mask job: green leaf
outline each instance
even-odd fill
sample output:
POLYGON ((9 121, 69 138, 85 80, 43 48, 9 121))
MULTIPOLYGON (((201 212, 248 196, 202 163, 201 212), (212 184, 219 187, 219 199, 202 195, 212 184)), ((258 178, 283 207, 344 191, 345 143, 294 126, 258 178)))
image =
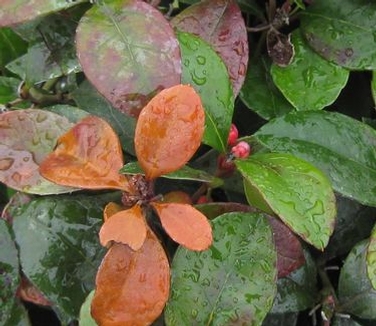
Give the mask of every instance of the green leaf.
POLYGON ((291 112, 264 125, 255 135, 256 139, 271 150, 281 152, 288 152, 309 162, 324 172, 331 180, 334 190, 347 197, 352 198, 366 205, 376 206, 376 152, 374 148, 376 141, 376 131, 367 125, 341 114, 323 111, 310 112, 291 112))
POLYGON ((342 89, 346 85, 349 75, 349 71, 333 64, 322 58, 311 49, 304 41, 299 31, 292 33, 292 40, 295 50, 295 55, 293 61, 286 67, 281 67, 272 63, 271 72, 274 82, 290 103, 299 111, 308 110, 319 110, 334 102, 342 89))
POLYGON ((341 270, 338 288, 338 298, 340 303, 338 307, 341 312, 355 315, 361 318, 372 319, 376 319, 376 312, 375 308, 376 304, 376 291, 373 287, 367 275, 367 263, 366 261, 367 249, 369 242, 366 240, 357 244, 351 251, 347 257, 341 270))
POLYGON ((260 57, 251 59, 252 65, 250 69, 248 69, 245 82, 240 92, 240 97, 247 107, 265 119, 268 120, 275 117, 280 116, 294 109, 294 108, 286 99, 273 82, 270 72, 271 60, 265 57, 260 57))
POLYGON ((264 320, 262 324, 262 326, 282 326, 280 325, 299 326, 298 321, 299 313, 291 313, 275 314, 269 313, 264 320))
POLYGON ((80 109, 74 106, 66 104, 56 104, 58 105, 48 106, 50 107, 45 107, 44 110, 46 110, 67 118, 70 122, 75 124, 76 123, 90 114, 88 112, 80 109))
POLYGON ((30 320, 29 319, 28 312, 25 308, 23 304, 17 300, 14 303, 13 308, 9 316, 7 317, 9 317, 5 323, 2 323, 2 316, 0 316, 0 324, 3 326, 31 326, 30 320))
POLYGON ((180 45, 182 56, 183 69, 182 74, 182 83, 192 85, 201 97, 205 111, 205 133, 202 141, 206 144, 216 149, 221 152, 225 152, 227 145, 227 139, 231 123, 234 106, 234 97, 231 84, 226 66, 210 45, 199 37, 189 33, 177 32, 177 35, 180 45))
POLYGON ((367 257, 366 255, 367 263, 367 273, 369 280, 370 280, 374 290, 376 290, 376 224, 373 228, 369 244, 367 250, 367 257))
MULTIPOLYGON (((0 71, 2 71, 7 63, 15 59, 27 51, 27 43, 15 33, 12 29, 8 28, 0 28, 0 71)), ((1 13, 1 8, 0 11, 1 13)))
POLYGON ((17 94, 18 87, 21 82, 20 80, 15 78, 9 77, 4 77, 0 76, 0 104, 5 104, 10 101, 15 99, 19 96, 17 94))
POLYGON ((82 326, 97 326, 97 324, 91 315, 91 303, 95 292, 93 289, 86 298, 80 310, 79 325, 82 326))
POLYGON ((321 0, 315 0, 313 4, 309 6, 306 11, 301 12, 301 29, 305 37, 309 43, 317 52, 326 59, 346 68, 357 70, 372 69, 376 69, 375 35, 376 31, 376 4, 374 1, 352 0, 335 0, 331 1, 321 0))
MULTIPOLYGON (((292 231, 296 233, 309 243, 321 250, 325 248, 333 231, 336 213, 335 197, 328 179, 322 172, 307 162, 288 154, 279 153, 256 154, 245 160, 236 160, 235 163, 238 169, 248 183, 258 191, 267 204, 282 220, 292 231)), ((246 199, 251 200, 250 205, 256 205, 259 203, 254 203, 251 196, 246 199)))
POLYGON ((78 318, 79 310, 89 291, 94 288, 95 275, 104 253, 104 249, 100 246, 97 234, 102 223, 102 210, 109 198, 104 196, 93 196, 60 196, 40 197, 21 207, 15 209, 11 212, 14 220, 13 227, 19 249, 22 269, 27 278, 53 303, 53 307, 64 324, 78 318))
POLYGON ((375 106, 376 106, 376 71, 375 69, 372 73, 372 77, 371 86, 372 95, 375 106))
POLYGON ((165 310, 165 320, 167 325, 230 325, 234 324, 259 325, 271 307, 274 298, 276 287, 276 254, 273 243, 272 233, 266 217, 259 213, 227 213, 216 218, 213 222, 214 243, 207 251, 195 252, 179 247, 173 259, 172 266, 171 295, 165 310))

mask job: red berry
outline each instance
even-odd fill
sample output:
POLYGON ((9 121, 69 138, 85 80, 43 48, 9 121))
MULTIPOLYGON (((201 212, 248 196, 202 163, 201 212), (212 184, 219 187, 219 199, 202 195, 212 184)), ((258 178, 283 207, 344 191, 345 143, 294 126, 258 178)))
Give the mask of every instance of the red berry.
POLYGON ((235 124, 231 124, 230 131, 229 130, 228 140, 227 142, 229 146, 232 146, 236 144, 237 140, 239 135, 237 127, 236 128, 235 124))
POLYGON ((197 201, 196 204, 204 204, 209 202, 208 198, 206 197, 208 196, 203 196, 205 195, 201 196, 200 196, 197 201))
POLYGON ((240 141, 239 143, 232 147, 231 152, 236 158, 245 158, 249 156, 250 152, 250 147, 248 143, 244 141, 240 141))

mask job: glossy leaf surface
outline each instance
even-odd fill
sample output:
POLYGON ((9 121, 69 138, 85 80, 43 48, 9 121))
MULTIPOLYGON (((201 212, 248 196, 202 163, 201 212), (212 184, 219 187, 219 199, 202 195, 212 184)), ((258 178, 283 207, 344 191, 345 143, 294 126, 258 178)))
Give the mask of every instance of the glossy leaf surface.
POLYGON ((367 263, 367 273, 369 280, 370 280, 374 290, 376 290, 376 227, 375 225, 372 231, 372 232, 367 250, 367 257, 366 255, 367 263))
POLYGON ((110 216, 104 223, 99 233, 99 236, 102 246, 109 246, 111 241, 128 245, 135 251, 139 250, 142 246, 146 238, 147 228, 144 216, 141 207, 138 205, 134 205, 133 207, 127 210, 122 210, 110 216))
POLYGON ((2 71, 6 64, 21 55, 26 52, 27 48, 27 43, 18 35, 10 28, 0 28, 0 68, 2 71))
POLYGON ((227 213, 216 218, 213 222, 214 243, 207 251, 195 252, 179 247, 174 257, 172 265, 171 295, 165 310, 165 321, 168 326, 177 325, 233 325, 237 324, 254 325, 259 325, 272 305, 276 289, 276 254, 272 239, 272 233, 267 221, 262 214, 253 213, 227 213))
POLYGON ((191 250, 206 250, 212 243, 213 238, 212 233, 212 229, 210 224, 206 217, 192 206, 188 204, 174 203, 161 203, 155 202, 150 204, 156 211, 161 221, 163 227, 169 236, 176 242, 191 250))
MULTIPOLYGON (((328 179, 322 172, 307 162, 288 154, 270 153, 254 155, 246 160, 238 160, 235 162, 238 169, 248 183, 257 189, 267 204, 282 220, 291 229, 309 243, 321 250, 325 248, 333 231, 336 213, 335 197, 328 179)), ((252 203, 252 197, 247 197, 252 203)))
POLYGON ((344 196, 352 198, 366 205, 376 206, 376 153, 374 149, 376 142, 376 131, 367 125, 341 114, 322 111, 315 112, 292 112, 282 117, 276 119, 263 126, 260 130, 255 133, 256 139, 273 151, 288 152, 313 164, 321 170, 330 178, 333 188, 344 196))
POLYGON ((220 152, 226 151, 228 134, 232 119, 234 104, 233 93, 226 66, 210 45, 200 38, 190 33, 177 32, 177 36, 180 44, 183 65, 182 78, 182 83, 192 85, 197 92, 201 97, 205 112, 205 130, 202 142, 216 149, 220 152))
POLYGON ((144 108, 140 114, 136 128, 135 137, 135 144, 136 154, 140 165, 145 172, 147 178, 152 179, 179 169, 186 164, 196 151, 200 145, 204 130, 205 116, 200 97, 191 86, 185 85, 178 85, 162 91, 151 100, 144 108))
POLYGON ((293 106, 298 110, 319 110, 334 102, 347 82, 349 74, 349 71, 339 66, 333 64, 322 58, 311 49, 306 43, 298 31, 292 34, 292 40, 295 50, 295 56, 291 63, 286 67, 280 67, 274 64, 271 67, 271 73, 274 82, 280 90, 293 106))
POLYGON ((0 114, 0 181, 14 189, 29 193, 40 194, 53 194, 73 191, 75 189, 56 185, 42 177, 39 172, 39 166, 45 158, 53 149, 59 136, 71 128, 72 124, 65 118, 53 113, 35 109, 30 109, 26 110, 11 111, 0 114))
POLYGON ((121 146, 116 134, 107 122, 95 116, 88 116, 80 121, 66 133, 59 138, 57 146, 53 152, 47 156, 40 166, 40 172, 46 178, 58 184, 89 189, 102 189, 109 188, 129 191, 128 183, 125 177, 118 172, 123 165, 123 160, 121 146))
POLYGON ((96 291, 92 303, 92 314, 97 323, 102 325, 113 326, 126 325, 139 326, 150 325, 161 313, 168 298, 170 285, 170 274, 168 261, 163 248, 156 237, 149 229, 146 239, 140 250, 136 251, 131 250, 128 246, 121 244, 114 244, 108 251, 98 271, 96 282, 96 291))
POLYGON ((117 108, 122 112, 138 116, 139 112, 153 96, 161 90, 180 83, 181 71, 180 53, 178 43, 171 27, 167 21, 159 11, 145 2, 134 0, 117 0, 115 1, 98 3, 83 16, 78 26, 76 40, 79 59, 86 76, 97 89, 117 108))
POLYGON ((310 45, 322 56, 326 59, 344 67, 355 70, 372 69, 376 68, 375 38, 376 28, 376 3, 372 1, 352 0, 337 0, 333 1, 317 0, 302 13, 301 26, 303 32, 310 45))
POLYGON ((191 33, 199 36, 211 45, 220 56, 226 65, 232 84, 234 95, 237 95, 244 81, 248 62, 248 45, 246 27, 240 10, 235 0, 206 0, 193 5, 185 9, 171 20, 172 25, 182 31, 191 33))

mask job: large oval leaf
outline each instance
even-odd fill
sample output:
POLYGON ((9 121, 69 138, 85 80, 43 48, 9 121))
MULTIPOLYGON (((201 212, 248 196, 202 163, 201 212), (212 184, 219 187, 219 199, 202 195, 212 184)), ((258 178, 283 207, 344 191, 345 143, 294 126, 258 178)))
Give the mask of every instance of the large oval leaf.
POLYGON ((47 156, 40 165, 40 172, 46 178, 58 184, 89 189, 104 189, 108 188, 129 191, 128 182, 124 175, 119 174, 119 170, 123 165, 123 156, 120 143, 116 134, 107 122, 95 116, 88 116, 81 120, 71 129, 59 138, 57 146, 53 152, 47 156))
POLYGON ((205 116, 200 97, 190 85, 178 85, 164 90, 154 97, 142 111, 139 117, 135 134, 135 148, 138 160, 148 179, 152 179, 164 174, 177 170, 186 164, 193 155, 200 145, 204 130, 205 116))
MULTIPOLYGON (((236 165, 240 172, 248 183, 259 191, 262 197, 268 205, 282 220, 289 227, 306 241, 322 251, 325 248, 333 231, 336 213, 335 197, 328 179, 322 172, 307 162, 288 154, 269 153, 254 155, 246 160, 237 160, 236 165)), ((258 203, 253 203, 252 197, 247 197, 251 204, 257 205, 258 203)))
POLYGON ((192 206, 188 204, 174 203, 159 203, 155 202, 150 204, 156 211, 161 221, 163 227, 167 233, 172 239, 190 250, 206 250, 212 243, 212 228, 206 217, 192 206))
POLYGON ((35 109, 29 109, 27 110, 9 111, 0 115, 0 181, 10 187, 24 192, 38 194, 49 194, 71 192, 76 189, 69 187, 65 187, 57 185, 47 180, 40 175, 39 170, 39 165, 44 159, 53 149, 59 136, 71 128, 72 124, 65 118, 53 113, 35 109))
POLYGON ((301 12, 301 28, 306 38, 312 47, 321 55, 326 59, 336 63, 347 68, 356 70, 371 69, 376 69, 375 35, 376 31, 376 3, 372 1, 354 0, 336 0, 332 1, 320 0, 315 0, 313 4, 309 6, 307 10, 301 12))
POLYGON ((349 71, 339 66, 337 66, 327 61, 314 52, 304 41, 299 31, 292 33, 292 40, 295 50, 295 56, 291 63, 286 67, 281 67, 272 63, 271 72, 273 80, 282 93, 297 110, 318 110, 323 108, 334 102, 347 82, 349 74, 349 71))
POLYGON ((376 289, 376 225, 375 225, 372 231, 369 244, 367 250, 367 274, 372 285, 375 291, 376 289))
POLYGON ((180 30, 194 34, 199 36, 210 44, 220 56, 226 65, 231 81, 235 97, 239 92, 244 81, 248 62, 248 48, 247 33, 244 21, 240 10, 235 0, 205 0, 191 6, 184 10, 172 19, 171 23, 180 30))
POLYGON ((131 250, 128 246, 121 244, 114 244, 109 250, 103 260, 97 274, 95 295, 92 302, 92 314, 95 320, 101 325, 111 326, 124 325, 141 326, 150 325, 161 313, 168 298, 170 283, 170 277, 169 266, 167 258, 163 248, 158 240, 151 230, 148 230, 146 239, 140 250, 136 251, 131 250))
POLYGON ((228 213, 220 216, 213 221, 214 243, 207 251, 195 252, 180 247, 175 254, 172 266, 172 292, 165 310, 165 321, 168 326, 187 325, 260 325, 272 305, 276 289, 276 253, 274 248, 271 229, 263 214, 253 213, 228 213))
POLYGON ((99 2, 83 16, 78 26, 76 39, 78 56, 86 76, 101 93, 117 108, 126 113, 137 115, 144 105, 160 90, 180 83, 181 67, 179 46, 172 29, 167 21, 159 11, 146 2, 134 0, 116 0, 109 2, 99 2))
POLYGON ((188 84, 192 85, 201 97, 205 111, 205 129, 203 142, 222 152, 226 151, 228 134, 232 119, 234 104, 233 92, 226 67, 221 59, 209 45, 200 38, 192 34, 188 33, 177 32, 177 34, 181 49, 183 65, 182 82, 188 84))
POLYGON ((366 205, 376 206, 376 153, 374 149, 376 142, 376 131, 365 124, 338 113, 333 113, 322 111, 314 112, 293 112, 269 122, 260 129, 255 135, 258 141, 273 151, 286 152, 293 154, 313 164, 325 172, 330 179, 335 190, 343 195, 354 199, 366 205))

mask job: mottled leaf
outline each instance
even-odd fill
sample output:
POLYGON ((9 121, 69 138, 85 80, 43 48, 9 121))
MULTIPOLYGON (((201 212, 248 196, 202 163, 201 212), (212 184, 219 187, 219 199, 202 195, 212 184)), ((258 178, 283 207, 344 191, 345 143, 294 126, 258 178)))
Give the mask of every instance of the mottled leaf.
MULTIPOLYGON (((322 251, 325 248, 333 231, 336 213, 335 197, 328 179, 322 172, 307 162, 288 154, 270 153, 254 155, 245 160, 236 160, 236 165, 248 184, 257 189, 263 199, 267 204, 281 219, 287 226, 306 241, 322 251)), ((253 203, 253 197, 247 196, 248 200, 257 207, 258 203, 253 203)))
POLYGON ((169 236, 176 242, 191 250, 206 250, 212 243, 213 238, 212 233, 212 229, 210 224, 206 217, 192 206, 188 204, 174 203, 164 203, 152 202, 151 205, 156 211, 161 221, 163 227, 169 236))
MULTIPOLYGON (((20 302, 16 301, 13 306, 13 308, 8 320, 4 323, 0 324, 3 326, 29 326, 33 325, 30 322, 28 312, 25 308, 25 306, 20 302)), ((0 321, 2 321, 1 318, 0 321)))
POLYGON ((178 43, 171 27, 168 22, 159 11, 146 2, 134 0, 118 0, 98 3, 83 16, 78 26, 76 40, 79 59, 86 76, 101 93, 120 111, 137 116, 142 108, 153 96, 161 90, 180 83, 181 71, 180 53, 178 43))
POLYGON ((235 97, 239 92, 244 81, 248 62, 248 48, 247 33, 244 21, 240 10, 235 0, 204 0, 185 9, 171 20, 172 25, 182 31, 191 33, 199 36, 213 47, 226 65, 232 84, 235 97))
POLYGON ((109 250, 103 260, 97 274, 95 295, 92 302, 92 315, 98 324, 110 326, 123 325, 132 325, 137 326, 150 325, 161 313, 168 298, 170 285, 170 279, 169 264, 163 248, 158 240, 151 230, 148 230, 146 239, 140 250, 136 251, 131 250, 128 246, 121 244, 114 244, 109 250))
POLYGON ((91 315, 91 303, 94 296, 94 290, 89 293, 80 309, 79 324, 81 326, 97 326, 97 324, 91 315))
POLYGON ((333 188, 338 192, 347 197, 352 198, 366 205, 376 206, 376 153, 374 149, 376 142, 376 131, 365 124, 338 113, 321 111, 311 112, 292 112, 268 123, 255 133, 256 139, 263 145, 274 151, 290 153, 313 164, 324 172, 330 178, 333 188))
MULTIPOLYGON (((27 43, 10 28, 1 28, 0 31, 0 71, 2 71, 7 63, 13 60, 21 55, 27 51, 27 43)), ((0 12, 1 14, 1 7, 0 12)))
POLYGON ((232 119, 234 104, 233 92, 226 67, 221 59, 211 47, 202 39, 190 33, 177 32, 177 36, 179 41, 182 55, 183 68, 182 75, 182 83, 192 85, 201 97, 205 112, 205 130, 202 142, 222 152, 226 151, 228 134, 232 119))
POLYGON ((372 231, 369 244, 367 250, 367 257, 366 255, 367 263, 367 273, 369 280, 370 280, 374 290, 376 290, 376 225, 375 225, 372 231))
POLYGON ((54 193, 73 192, 74 188, 56 185, 43 178, 39 172, 39 165, 44 159, 53 149, 59 136, 68 130, 72 125, 67 119, 58 115, 53 113, 35 109, 30 109, 26 110, 10 111, 0 115, 0 181, 13 188, 24 192, 38 194, 49 194, 54 193))
POLYGON ((292 43, 294 44, 295 52, 294 58, 288 66, 282 67, 272 64, 271 69, 271 73, 274 82, 290 103, 298 110, 319 110, 334 102, 342 89, 346 85, 349 75, 349 71, 339 66, 337 66, 327 61, 314 52, 304 41, 299 31, 292 33, 292 43))
POLYGON ((107 122, 95 116, 88 116, 80 121, 71 129, 59 138, 57 146, 53 152, 46 157, 40 165, 40 172, 46 178, 58 184, 89 189, 119 189, 125 191, 129 190, 128 182, 124 175, 119 174, 119 170, 123 165, 123 159, 121 146, 116 134, 107 122))
POLYGON ((372 1, 354 0, 336 0, 332 1, 316 0, 306 10, 301 12, 301 27, 302 31, 310 45, 324 58, 337 64, 347 68, 357 70, 372 69, 376 68, 375 38, 376 28, 376 3, 372 1))
POLYGON ((179 247, 174 257, 172 265, 172 291, 164 313, 167 326, 178 325, 259 325, 271 307, 276 290, 276 254, 273 243, 271 230, 267 221, 262 214, 253 213, 227 213, 216 218, 213 222, 214 243, 207 251, 195 252, 179 247))
POLYGON ((135 137, 135 147, 138 160, 148 179, 152 179, 179 169, 186 164, 196 151, 200 145, 204 130, 205 115, 200 98, 191 86, 187 85, 178 85, 162 91, 151 100, 144 108, 140 114, 136 128, 135 137))

